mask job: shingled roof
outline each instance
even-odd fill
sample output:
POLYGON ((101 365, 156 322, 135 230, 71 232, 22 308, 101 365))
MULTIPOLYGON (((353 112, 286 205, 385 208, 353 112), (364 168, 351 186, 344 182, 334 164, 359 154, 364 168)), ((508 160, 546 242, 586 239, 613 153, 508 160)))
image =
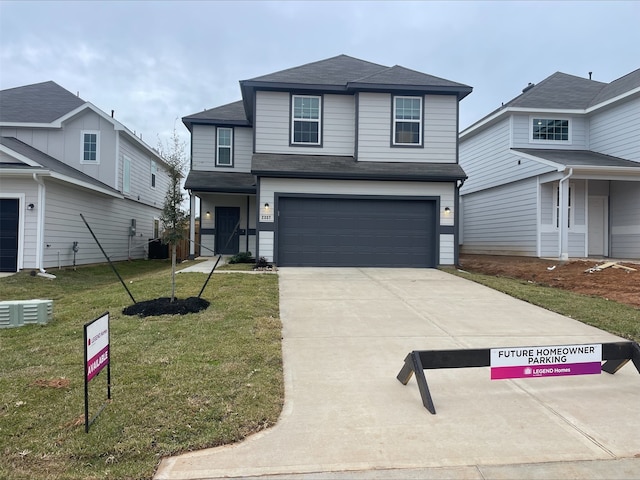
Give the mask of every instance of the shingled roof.
POLYGON ((86 103, 85 101, 52 81, 39 83, 13 88, 0 91, 0 123, 50 123, 86 103))
POLYGON ((236 126, 250 126, 249 122, 246 118, 244 107, 242 101, 235 102, 207 110, 187 116, 182 119, 184 124, 191 131, 193 123, 202 124, 210 124, 236 126))

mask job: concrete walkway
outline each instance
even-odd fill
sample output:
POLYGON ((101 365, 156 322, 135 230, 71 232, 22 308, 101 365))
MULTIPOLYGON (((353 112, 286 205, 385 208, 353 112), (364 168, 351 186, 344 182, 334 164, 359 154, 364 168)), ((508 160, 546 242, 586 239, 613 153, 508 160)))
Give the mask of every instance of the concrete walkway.
POLYGON ((595 343, 621 340, 615 336, 434 269, 281 268, 279 272, 286 402, 278 425, 239 444, 200 451, 162 460, 155 479, 209 479, 226 477, 288 479, 368 479, 457 478, 466 479, 585 478, 640 479, 640 376, 631 362, 614 375, 609 374, 517 380, 490 381, 489 368, 428 370, 426 374, 438 415, 431 415, 422 405, 415 377, 405 386, 395 379, 408 352, 416 350, 595 343))

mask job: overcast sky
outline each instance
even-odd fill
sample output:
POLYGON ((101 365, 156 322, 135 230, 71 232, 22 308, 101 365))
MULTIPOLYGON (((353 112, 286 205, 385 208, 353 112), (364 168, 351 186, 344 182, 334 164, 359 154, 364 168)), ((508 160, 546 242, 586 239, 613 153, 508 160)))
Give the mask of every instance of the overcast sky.
POLYGON ((557 71, 587 78, 591 70, 594 80, 609 82, 640 67, 640 1, 499 1, 495 2, 293 1, 276 2, 262 1, 0 1, 0 89, 52 80, 109 114, 113 108, 116 118, 154 147, 159 136, 166 140, 175 126, 186 141, 189 135, 180 118, 240 99, 239 81, 343 54, 388 66, 398 65, 472 86, 474 90, 460 105, 460 127, 466 127, 520 93, 528 82, 537 83, 557 71))

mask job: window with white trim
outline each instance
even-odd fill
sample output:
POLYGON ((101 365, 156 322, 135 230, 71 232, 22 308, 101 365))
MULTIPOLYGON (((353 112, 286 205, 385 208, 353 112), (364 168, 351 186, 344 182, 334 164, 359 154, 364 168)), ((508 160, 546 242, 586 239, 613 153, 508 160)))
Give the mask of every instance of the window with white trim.
POLYGON ((292 95, 292 102, 291 143, 297 145, 321 145, 321 130, 322 104, 320 96, 314 96, 292 95))
POLYGON ((157 165, 155 161, 151 161, 150 167, 151 179, 151 187, 154 188, 156 187, 157 166, 157 165))
POLYGON ((547 118, 531 118, 531 138, 533 141, 554 142, 563 142, 568 143, 570 139, 570 124, 569 119, 547 118))
POLYGON ((130 193, 130 180, 131 164, 131 160, 125 156, 123 160, 123 193, 130 193))
POLYGON ((216 131, 216 166, 233 166, 233 128, 227 128, 219 127, 216 131))
POLYGON ((83 130, 81 133, 81 163, 99 163, 100 157, 100 131, 83 130))
POLYGON ((422 116, 422 97, 414 97, 398 96, 393 98, 393 109, 394 113, 393 122, 393 145, 404 146, 402 145, 417 146, 422 145, 422 116))

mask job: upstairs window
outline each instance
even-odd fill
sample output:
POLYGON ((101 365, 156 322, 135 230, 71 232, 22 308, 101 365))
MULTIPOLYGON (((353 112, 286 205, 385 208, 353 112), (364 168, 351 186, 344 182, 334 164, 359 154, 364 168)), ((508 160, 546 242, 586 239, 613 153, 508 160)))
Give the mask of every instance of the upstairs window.
POLYGON ((556 119, 532 118, 532 140, 536 141, 563 142, 569 142, 569 119, 556 119))
POLYGON ((82 131, 81 134, 82 143, 81 146, 81 163, 99 163, 99 131, 82 131))
POLYGON ((393 145, 404 146, 418 146, 422 145, 422 97, 394 97, 393 104, 394 115, 393 122, 393 145))
POLYGON ((151 187, 154 188, 156 187, 157 166, 157 165, 155 161, 151 161, 150 167, 151 179, 151 187))
POLYGON ((292 120, 291 131, 292 144, 299 145, 321 145, 321 97, 317 96, 308 96, 294 95, 292 98, 292 120))
POLYGON ((216 141, 217 148, 216 149, 216 166, 233 166, 233 128, 217 128, 216 141))

